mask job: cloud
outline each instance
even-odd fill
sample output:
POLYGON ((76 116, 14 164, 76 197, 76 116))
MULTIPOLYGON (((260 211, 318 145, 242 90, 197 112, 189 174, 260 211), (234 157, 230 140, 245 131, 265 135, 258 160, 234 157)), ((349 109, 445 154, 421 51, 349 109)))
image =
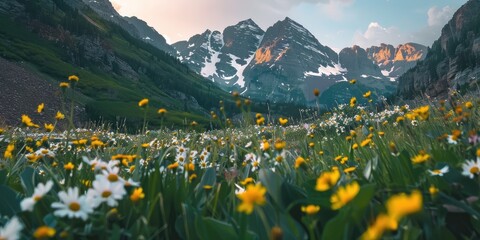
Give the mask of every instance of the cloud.
POLYGON ((368 26, 366 31, 364 32, 357 31, 354 36, 353 43, 360 46, 366 48, 375 45, 380 45, 381 43, 398 44, 402 42, 404 38, 402 34, 397 28, 393 27, 384 27, 377 22, 371 22, 368 26))
POLYGON ((451 18, 453 14, 453 10, 450 6, 446 6, 442 8, 438 8, 437 6, 434 6, 429 9, 427 13, 428 19, 428 26, 438 26, 438 25, 442 26, 451 18))
POLYGON ((321 3, 316 5, 321 8, 322 12, 328 16, 330 18, 334 20, 339 20, 344 18, 345 13, 344 9, 349 6, 351 6, 354 2, 354 0, 329 0, 331 1, 321 3))
POLYGON ((408 31, 402 31, 395 27, 384 27, 377 22, 371 22, 365 32, 357 31, 354 36, 353 41, 354 44, 364 47, 368 47, 381 44, 382 43, 386 43, 394 45, 402 44, 408 42, 413 42, 422 44, 427 46, 431 46, 435 40, 440 37, 442 27, 452 18, 454 12, 450 6, 446 6, 441 8, 434 6, 429 8, 426 14, 427 18, 427 21, 423 27, 421 25, 418 30, 408 31))

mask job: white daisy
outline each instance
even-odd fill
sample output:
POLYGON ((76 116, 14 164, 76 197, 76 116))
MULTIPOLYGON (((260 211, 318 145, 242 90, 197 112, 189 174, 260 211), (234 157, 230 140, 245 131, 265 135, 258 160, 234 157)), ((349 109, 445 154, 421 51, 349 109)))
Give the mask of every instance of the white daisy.
POLYGON ((54 215, 60 217, 76 218, 80 218, 84 221, 88 219, 88 214, 93 213, 93 209, 91 204, 85 195, 79 196, 79 191, 77 187, 67 189, 67 192, 63 191, 59 192, 58 196, 61 202, 56 202, 52 203, 51 207, 56 209, 58 209, 54 211, 54 215))
POLYGON ((84 157, 83 160, 86 163, 91 166, 92 170, 98 171, 99 170, 106 169, 108 165, 108 163, 101 160, 102 159, 95 158, 92 160, 87 159, 89 158, 84 157))
POLYGON ((117 201, 122 199, 126 193, 123 183, 119 182, 111 182, 103 175, 96 175, 96 179, 92 182, 93 191, 95 192, 95 196, 100 202, 106 202, 108 206, 113 207, 118 205, 117 201))
POLYGON ((259 169, 261 160, 261 157, 257 157, 259 158, 256 158, 251 161, 252 167, 252 172, 257 171, 255 170, 259 169))
POLYGON ((449 144, 457 145, 456 144, 458 143, 457 140, 454 139, 453 135, 448 135, 448 136, 447 140, 449 144))
POLYGON ((17 217, 13 217, 2 227, 0 227, 0 239, 9 240, 15 240, 20 239, 20 234, 23 228, 23 224, 19 221, 17 217))
MULTIPOLYGON (((112 166, 110 163, 115 161, 110 161, 106 169, 102 170, 102 174, 111 182, 116 182, 118 181, 123 183, 125 180, 121 177, 119 175, 120 168, 112 164, 112 166)), ((117 160, 116 162, 118 162, 117 160)))
POLYGON ((477 158, 477 161, 473 160, 467 160, 462 166, 463 170, 462 174, 465 176, 467 176, 472 179, 473 179, 475 175, 479 175, 480 173, 480 158, 477 158))
POLYGON ((45 156, 48 157, 53 158, 55 157, 55 153, 52 151, 48 149, 42 148, 41 148, 34 153, 38 156, 45 157, 45 156))
POLYGON ((256 159, 256 155, 253 153, 249 153, 245 155, 245 159, 244 160, 245 162, 252 161, 255 159, 256 159))
POLYGON ((187 160, 187 152, 185 151, 177 151, 176 158, 175 156, 175 161, 179 163, 179 165, 184 165, 186 160, 187 160))
POLYGON ((449 169, 449 168, 450 167, 446 166, 441 169, 428 170, 428 171, 431 175, 432 176, 444 176, 442 175, 448 173, 449 169))
POLYGON ((33 210, 35 203, 42 199, 44 195, 46 195, 51 189, 53 185, 53 181, 49 180, 46 184, 40 183, 37 186, 34 190, 34 192, 32 196, 28 198, 23 199, 20 204, 22 211, 33 211, 33 210))

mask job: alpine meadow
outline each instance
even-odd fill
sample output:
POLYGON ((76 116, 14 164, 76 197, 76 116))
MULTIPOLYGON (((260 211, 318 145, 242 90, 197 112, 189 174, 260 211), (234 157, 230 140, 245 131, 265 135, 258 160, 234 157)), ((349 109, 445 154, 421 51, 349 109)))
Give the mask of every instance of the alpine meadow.
POLYGON ((0 240, 35 239, 269 239, 273 240, 288 239, 480 239, 480 4, 480 0, 371 1, 309 0, 222 1, 218 0, 187 1, 111 0, 0 0, 0 240), (373 8, 376 16, 364 15, 373 8))

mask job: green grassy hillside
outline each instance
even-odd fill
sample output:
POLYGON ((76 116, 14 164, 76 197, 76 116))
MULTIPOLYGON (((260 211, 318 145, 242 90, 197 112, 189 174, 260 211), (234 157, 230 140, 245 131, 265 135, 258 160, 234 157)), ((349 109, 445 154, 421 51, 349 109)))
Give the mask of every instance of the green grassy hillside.
MULTIPOLYGON (((141 98, 149 98, 153 108, 165 108, 170 109, 165 121, 170 124, 181 124, 185 117, 190 119, 201 120, 210 109, 218 106, 218 101, 231 99, 229 95, 213 85, 213 83, 192 72, 185 66, 172 57, 150 45, 134 38, 118 26, 112 23, 104 21, 89 8, 81 3, 76 3, 78 8, 73 8, 63 0, 45 1, 17 1, 25 7, 25 11, 20 15, 0 14, 0 56, 12 61, 28 62, 35 70, 57 82, 64 81, 68 75, 75 74, 81 77, 77 87, 82 97, 76 99, 80 105, 85 105, 90 120, 104 119, 111 120, 128 117, 133 125, 143 115, 133 107, 141 98), (191 102, 192 96, 198 103, 197 107, 191 102)), ((234 106, 227 101, 229 107, 234 106)))

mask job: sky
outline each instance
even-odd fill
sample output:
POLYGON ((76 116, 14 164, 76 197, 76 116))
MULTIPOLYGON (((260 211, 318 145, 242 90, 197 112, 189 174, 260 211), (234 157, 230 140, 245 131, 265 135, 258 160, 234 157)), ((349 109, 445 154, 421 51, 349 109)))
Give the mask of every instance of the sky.
POLYGON ((203 32, 207 29, 223 31, 225 27, 235 24, 243 20, 251 18, 264 30, 286 17, 291 18, 305 27, 318 39, 321 44, 328 46, 338 52, 342 48, 358 45, 364 48, 385 43, 396 45, 408 42, 413 42, 430 46, 440 35, 441 29, 448 21, 459 7, 468 0, 110 0, 119 13, 124 16, 135 16, 145 21, 166 38, 168 43, 172 43, 182 40, 187 40, 192 36, 203 32))

